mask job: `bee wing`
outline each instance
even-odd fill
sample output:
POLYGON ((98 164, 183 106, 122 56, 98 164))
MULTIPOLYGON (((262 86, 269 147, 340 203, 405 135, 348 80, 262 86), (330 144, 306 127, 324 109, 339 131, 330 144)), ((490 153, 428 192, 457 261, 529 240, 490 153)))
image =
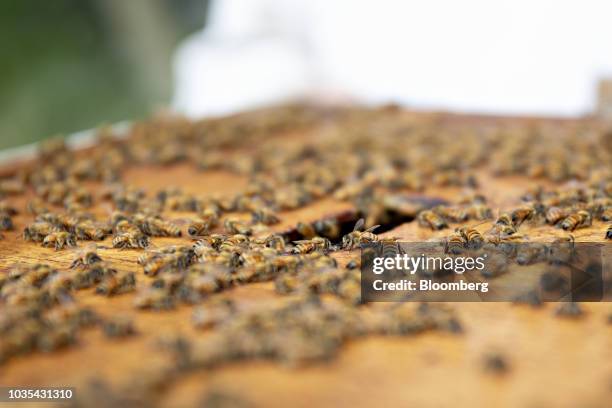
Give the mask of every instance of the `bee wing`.
POLYGON ((365 223, 365 219, 364 218, 360 218, 356 223, 354 227, 353 231, 358 231, 362 229, 365 223))
POLYGON ((373 226, 365 230, 364 232, 372 232, 378 228, 380 227, 380 225, 377 225, 373 226))

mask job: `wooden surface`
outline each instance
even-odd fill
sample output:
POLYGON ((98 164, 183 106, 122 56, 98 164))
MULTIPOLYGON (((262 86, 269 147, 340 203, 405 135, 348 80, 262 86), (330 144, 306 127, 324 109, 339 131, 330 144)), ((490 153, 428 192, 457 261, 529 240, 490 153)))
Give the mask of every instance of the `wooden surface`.
MULTIPOLYGON (((406 337, 370 337, 350 342, 332 362, 291 369, 268 362, 252 362, 226 365, 216 369, 185 374, 156 397, 163 407, 194 406, 207 391, 226 393, 254 406, 382 406, 395 405, 415 407, 470 406, 529 407, 609 407, 612 400, 612 324, 606 323, 612 307, 608 302, 583 304, 586 315, 579 319, 562 319, 553 315, 557 304, 546 304, 539 308, 505 303, 458 303, 452 305, 465 329, 461 335, 433 332, 406 337), (483 357, 490 352, 501 352, 507 359, 511 368, 506 374, 497 376, 483 370, 483 357)), ((192 307, 180 306, 177 310, 162 312, 138 311, 133 307, 133 293, 109 298, 95 295, 91 289, 77 292, 78 301, 93 308, 103 316, 127 314, 135 317, 138 335, 128 339, 112 341, 104 338, 99 328, 84 330, 76 346, 53 353, 37 353, 12 359, 0 367, 0 386, 74 386, 78 389, 94 378, 102 378, 116 386, 140 377, 146 379, 152 368, 168 364, 167 355, 160 351, 157 341, 166 335, 206 336, 206 332, 195 329, 191 322, 192 307)), ((125 178, 128 183, 144 187, 151 192, 168 185, 181 185, 188 193, 240 192, 248 181, 243 177, 224 172, 198 172, 191 165, 181 164, 170 168, 142 167, 129 169, 125 178)), ((22 214, 14 218, 16 231, 6 233, 0 244, 0 271, 14 263, 44 262, 58 268, 68 268, 73 255, 70 250, 56 251, 19 239, 19 233, 32 217, 22 214)), ((520 177, 495 178, 482 172, 484 192, 497 208, 509 207, 534 182, 520 177)), ((295 211, 282 213, 282 223, 273 228, 283 230, 300 221, 311 221, 352 209, 349 204, 327 198, 295 211)), ((235 288, 226 293, 243 307, 278 300, 273 283, 258 283, 235 288)), ((102 249, 100 255, 122 269, 137 272, 138 285, 149 284, 136 261, 141 251, 102 249)), ((408 241, 418 241, 448 233, 433 233, 410 222, 386 233, 408 241)), ((576 232, 577 240, 601 241, 607 225, 596 221, 593 226, 576 232)), ((555 229, 526 227, 524 232, 534 239, 546 239, 558 233, 555 229)), ((424 191, 428 197, 455 197, 459 188, 436 188, 424 191)), ((341 263, 359 255, 357 250, 335 254, 341 263)), ((153 238, 153 244, 159 246, 189 239, 153 238)), ((30 196, 13 199, 21 210, 30 196)), ((182 219, 186 214, 172 213, 169 218, 182 219)), ((110 245, 108 237, 101 245, 110 245)))

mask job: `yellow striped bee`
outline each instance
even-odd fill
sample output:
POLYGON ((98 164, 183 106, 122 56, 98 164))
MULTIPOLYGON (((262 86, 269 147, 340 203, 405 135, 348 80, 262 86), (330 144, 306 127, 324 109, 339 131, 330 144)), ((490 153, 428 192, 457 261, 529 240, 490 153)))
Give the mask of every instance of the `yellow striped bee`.
POLYGON ((84 266, 88 266, 94 263, 99 262, 102 260, 100 256, 97 253, 95 244, 88 245, 81 250, 77 252, 77 256, 74 259, 70 266, 70 268, 80 267, 84 266))
POLYGON ((114 248, 126 249, 129 248, 137 249, 142 248, 147 248, 150 243, 149 237, 143 234, 139 230, 137 231, 120 232, 113 237, 112 244, 114 248))
POLYGON ((332 249, 332 245, 329 239, 321 237, 314 237, 313 239, 307 240, 293 241, 296 245, 291 252, 295 254, 305 254, 310 253, 314 251, 321 251, 325 252, 332 249))
POLYGON ((71 233, 64 231, 55 231, 46 236, 43 241, 42 246, 47 247, 54 247, 56 251, 62 249, 67 246, 76 246, 76 237, 71 233))
POLYGON ((278 216, 273 210, 268 207, 262 207, 257 208, 253 210, 251 214, 253 223, 261 223, 267 225, 271 225, 276 224, 280 222, 280 218, 278 216))
POLYGON ((511 215, 507 213, 503 213, 496 219, 495 224, 499 225, 514 226, 511 215))
POLYGON ((511 211, 511 215, 512 225, 516 228, 520 227, 523 222, 530 220, 535 216, 536 212, 535 208, 531 205, 525 205, 511 211))
POLYGON ((233 218, 229 218, 225 220, 224 224, 226 231, 232 234, 250 235, 253 229, 244 222, 233 218))
POLYGON ((466 221, 468 218, 468 214, 463 208, 446 206, 438 206, 433 208, 433 212, 444 218, 444 219, 453 223, 458 223, 466 221))
POLYGON ((444 240, 444 252, 447 254, 457 254, 462 253, 467 243, 466 239, 464 235, 458 231, 456 231, 444 240))
POLYGON ((190 236, 194 237, 207 235, 211 228, 211 222, 207 220, 201 219, 193 220, 188 227, 187 231, 190 236))
POLYGON ((589 212, 584 210, 580 210, 571 214, 561 222, 560 227, 564 229, 564 230, 568 230, 572 231, 578 228, 586 227, 590 226, 592 222, 592 218, 589 212))
POLYGON ((487 220, 493 217, 493 214, 491 208, 484 204, 474 204, 467 207, 466 211, 470 219, 478 220, 482 221, 483 220, 487 220))
MULTIPOLYGON (((372 232, 380 226, 378 225, 373 226, 363 231, 359 231, 364 227, 365 222, 362 217, 355 225, 353 231, 342 238, 342 248, 346 250, 350 250, 359 245, 363 243, 378 242, 380 241, 379 237, 372 232)), ((389 239, 393 241, 395 239, 389 239)))
POLYGON ((569 211, 564 208, 554 206, 547 209, 545 216, 546 222, 549 224, 554 225, 563 220, 569 215, 569 211))
POLYGON ((432 228, 430 229, 434 230, 440 230, 448 227, 447 222, 439 215, 433 211, 429 210, 424 210, 426 211, 421 211, 418 215, 417 219, 420 226, 432 228))
POLYGON ((481 235, 479 231, 472 227, 461 227, 457 231, 464 239, 466 243, 467 248, 472 249, 480 249, 484 243, 484 239, 482 235, 481 235))

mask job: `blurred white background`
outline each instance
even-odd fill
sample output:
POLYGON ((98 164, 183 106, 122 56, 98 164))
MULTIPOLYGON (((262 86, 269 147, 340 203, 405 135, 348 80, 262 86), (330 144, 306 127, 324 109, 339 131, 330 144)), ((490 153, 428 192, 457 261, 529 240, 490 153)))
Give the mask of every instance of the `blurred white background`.
POLYGON ((326 100, 352 100, 368 103, 396 102, 413 107, 496 113, 574 115, 589 112, 594 108, 597 79, 612 74, 612 0, 462 0, 398 1, 394 0, 217 0, 211 3, 209 22, 205 28, 182 43, 174 57, 175 90, 172 104, 175 109, 194 116, 227 113, 242 109, 306 96, 326 100))

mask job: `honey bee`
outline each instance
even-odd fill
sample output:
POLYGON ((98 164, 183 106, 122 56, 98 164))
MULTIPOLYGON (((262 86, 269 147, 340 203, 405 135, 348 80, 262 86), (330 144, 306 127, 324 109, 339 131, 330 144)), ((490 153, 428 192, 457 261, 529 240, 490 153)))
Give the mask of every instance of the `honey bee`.
POLYGON ((493 215, 491 208, 484 204, 474 204, 469 206, 466 210, 468 218, 481 221, 491 219, 493 215))
MULTIPOLYGON (((156 254, 145 262, 143 265, 145 275, 150 276, 155 276, 162 270, 167 267, 171 265, 170 258, 161 254, 156 254)), ((172 255, 169 256, 172 257, 172 255)))
POLYGON ((499 225, 503 225, 507 226, 514 227, 514 223, 513 223, 511 214, 507 213, 503 213, 496 219, 495 224, 499 225))
POLYGON ((64 231, 55 231, 47 235, 43 240, 42 246, 47 247, 54 247, 56 251, 65 248, 63 247, 69 246, 73 247, 76 246, 76 238, 74 234, 64 231))
POLYGON ((572 231, 576 229, 590 226, 592 222, 592 218, 589 212, 584 210, 580 210, 571 214, 561 222, 560 227, 565 230, 569 230, 572 231))
POLYGON ((133 323, 132 319, 128 317, 124 316, 114 316, 110 319, 105 321, 102 326, 105 337, 112 338, 127 337, 136 334, 136 330, 133 323))
POLYGON ((565 219, 569 214, 569 212, 565 209, 560 207, 556 207, 554 206, 549 208, 546 212, 545 218, 547 223, 553 225, 554 225, 565 219))
POLYGON ((444 245, 444 252, 447 254, 459 254, 463 252, 466 246, 467 241, 464 235, 458 231, 455 231, 445 240, 444 245))
POLYGON ((103 240, 110 231, 95 224, 90 220, 86 220, 79 222, 75 225, 74 232, 78 239, 85 240, 91 240, 98 241, 103 240))
POLYGON ((297 226, 296 227, 297 232, 305 239, 310 239, 314 238, 317 234, 313 225, 309 223, 298 222, 297 226))
POLYGON ((271 225, 279 223, 280 219, 276 213, 268 207, 260 207, 255 209, 252 213, 252 223, 262 223, 266 225, 271 225))
POLYGON ((535 216, 536 212, 535 208, 531 205, 526 205, 512 211, 511 214, 512 225, 516 228, 520 227, 523 222, 530 220, 535 216))
POLYGON ((317 236, 309 240, 305 240, 293 241, 296 245, 291 252, 295 254, 306 254, 315 251, 321 251, 326 252, 332 250, 332 245, 330 241, 326 238, 320 237, 317 236))
POLYGON ((35 222, 27 226, 26 227, 23 232, 23 238, 28 241, 42 242, 46 236, 55 230, 55 227, 51 223, 45 222, 35 222))
POLYGON ((198 236, 203 236, 207 234, 210 230, 213 224, 208 220, 202 219, 198 219, 200 220, 195 220, 190 223, 187 230, 189 235, 193 237, 198 236))
POLYGON ((96 288, 96 293, 107 296, 111 296, 115 295, 129 292, 135 289, 136 280, 135 276, 133 272, 129 272, 121 274, 115 274, 107 275, 102 281, 96 288))
POLYGON ((271 248, 279 252, 283 252, 285 251, 286 243, 284 238, 280 235, 276 234, 272 234, 267 237, 264 241, 264 246, 268 248, 271 248))
POLYGON ((235 311, 235 306, 231 300, 220 301, 209 306, 196 308, 193 313, 192 320, 195 327, 205 329, 213 327, 230 317, 235 311))
POLYGON ((252 228, 250 227, 244 222, 237 219, 229 218, 225 220, 224 225, 227 232, 231 234, 250 235, 252 232, 252 228))
POLYGON ((600 217, 602 221, 612 221, 612 206, 608 206, 608 207, 604 209, 600 217))
POLYGON ((330 239, 334 240, 340 237, 341 229, 338 220, 331 218, 319 220, 314 223, 314 228, 318 235, 326 237, 330 239))
POLYGON ((607 229, 605 236, 606 239, 612 239, 612 224, 610 224, 607 229))
POLYGON ((467 249, 480 249, 484 243, 484 239, 482 235, 481 235, 479 231, 472 227, 462 227, 456 231, 462 236, 466 243, 467 249))
POLYGON ((80 251, 78 251, 76 256, 69 267, 72 268, 87 266, 94 264, 94 263, 102 261, 101 257, 97 253, 97 248, 95 244, 93 245, 89 245, 84 248, 80 251))
POLYGON ((175 299, 166 290, 162 288, 149 287, 139 292, 134 300, 134 306, 137 308, 142 309, 165 310, 175 308, 175 299))
POLYGON ((171 237, 180 237, 182 233, 179 227, 171 223, 164 220, 160 217, 156 216, 146 216, 142 214, 135 214, 134 221, 140 230, 145 234, 150 236, 171 237))
POLYGON ((463 209, 458 207, 440 206, 436 206, 432 211, 440 216, 446 220, 454 223, 458 223, 466 221, 468 217, 468 213, 463 209))
POLYGON ((417 217, 418 222, 420 226, 424 227, 428 227, 434 230, 440 230, 448 227, 447 222, 439 215, 433 211, 429 210, 424 210, 419 213, 417 217))
MULTIPOLYGON (((373 226, 363 231, 359 231, 363 228, 365 222, 363 218, 357 221, 352 232, 346 235, 342 239, 342 248, 346 250, 351 250, 356 246, 365 243, 375 242, 379 242, 380 238, 372 232, 380 226, 378 225, 373 226)), ((389 240, 393 241, 396 239, 391 239, 389 240)))
POLYGON ((117 234, 113 237, 112 244, 114 248, 124 249, 131 248, 135 249, 146 248, 150 245, 149 237, 145 235, 140 232, 128 231, 130 232, 121 232, 117 234))

